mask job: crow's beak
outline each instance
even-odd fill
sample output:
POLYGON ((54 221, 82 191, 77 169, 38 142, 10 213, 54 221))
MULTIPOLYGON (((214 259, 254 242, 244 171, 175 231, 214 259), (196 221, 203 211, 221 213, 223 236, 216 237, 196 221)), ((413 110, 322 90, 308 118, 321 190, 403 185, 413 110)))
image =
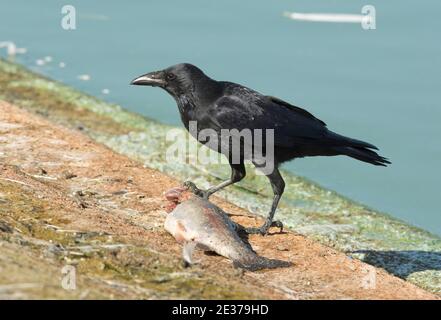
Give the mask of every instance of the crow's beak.
POLYGON ((154 86, 162 86, 166 83, 165 82, 162 78, 162 72, 152 72, 138 77, 131 81, 130 85, 135 85, 154 86))

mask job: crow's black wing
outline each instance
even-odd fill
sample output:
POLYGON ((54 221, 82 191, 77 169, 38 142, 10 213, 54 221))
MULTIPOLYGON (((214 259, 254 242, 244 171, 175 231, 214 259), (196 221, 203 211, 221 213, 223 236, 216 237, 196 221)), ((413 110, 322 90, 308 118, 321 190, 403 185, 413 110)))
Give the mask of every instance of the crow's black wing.
POLYGON ((291 105, 278 99, 261 95, 251 90, 245 88, 238 93, 221 97, 216 102, 209 106, 204 118, 211 123, 210 127, 217 129, 236 129, 240 130, 247 129, 274 129, 274 140, 275 146, 290 148, 297 145, 314 143, 326 138, 328 131, 324 123, 305 110, 291 105))
POLYGON ((319 119, 318 119, 313 115, 306 110, 303 109, 299 107, 293 105, 287 102, 276 97, 270 96, 266 96, 269 100, 276 104, 280 106, 285 107, 293 111, 303 115, 307 117, 308 118, 313 119, 318 121, 324 126, 326 126, 326 123, 319 119))

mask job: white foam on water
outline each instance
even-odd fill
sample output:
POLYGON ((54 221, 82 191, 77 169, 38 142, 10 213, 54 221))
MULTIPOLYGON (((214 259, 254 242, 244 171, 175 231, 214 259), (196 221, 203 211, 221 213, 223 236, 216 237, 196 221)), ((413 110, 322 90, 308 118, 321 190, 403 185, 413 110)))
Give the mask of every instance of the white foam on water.
POLYGON ((284 16, 293 20, 319 22, 345 23, 356 23, 369 22, 371 19, 371 17, 367 15, 352 14, 316 13, 310 13, 288 12, 284 12, 284 16))
POLYGON ((81 74, 83 75, 79 75, 76 77, 80 80, 85 81, 89 81, 91 78, 91 76, 87 74, 81 74))
POLYGON ((17 47, 15 43, 11 41, 2 41, 4 42, 0 42, 0 48, 6 48, 8 56, 14 56, 17 54, 23 54, 27 52, 27 49, 25 48, 21 48, 17 47))

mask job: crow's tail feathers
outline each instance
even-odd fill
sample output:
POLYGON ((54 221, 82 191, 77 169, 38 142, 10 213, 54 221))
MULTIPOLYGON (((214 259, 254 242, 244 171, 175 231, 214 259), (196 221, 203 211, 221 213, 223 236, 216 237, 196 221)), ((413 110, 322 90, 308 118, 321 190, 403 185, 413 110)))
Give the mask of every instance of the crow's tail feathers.
POLYGON ((369 147, 363 146, 340 146, 332 148, 340 154, 348 156, 364 162, 379 166, 386 166, 392 163, 386 158, 381 156, 374 151, 370 150, 369 147))
POLYGON ((330 147, 333 153, 339 155, 345 155, 356 159, 365 162, 375 165, 380 166, 386 166, 392 163, 386 158, 381 156, 372 150, 378 150, 377 147, 367 142, 355 139, 340 135, 334 132, 328 132, 328 139, 330 147))

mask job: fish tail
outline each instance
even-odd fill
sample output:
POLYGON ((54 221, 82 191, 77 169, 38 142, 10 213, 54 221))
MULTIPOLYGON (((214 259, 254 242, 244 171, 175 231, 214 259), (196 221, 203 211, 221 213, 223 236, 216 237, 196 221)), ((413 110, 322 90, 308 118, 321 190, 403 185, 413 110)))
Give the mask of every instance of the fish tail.
POLYGON ((237 260, 233 261, 233 266, 237 268, 241 268, 250 271, 255 271, 263 269, 267 269, 284 268, 289 267, 293 265, 291 262, 274 259, 271 259, 263 257, 258 256, 250 261, 241 261, 237 260))

